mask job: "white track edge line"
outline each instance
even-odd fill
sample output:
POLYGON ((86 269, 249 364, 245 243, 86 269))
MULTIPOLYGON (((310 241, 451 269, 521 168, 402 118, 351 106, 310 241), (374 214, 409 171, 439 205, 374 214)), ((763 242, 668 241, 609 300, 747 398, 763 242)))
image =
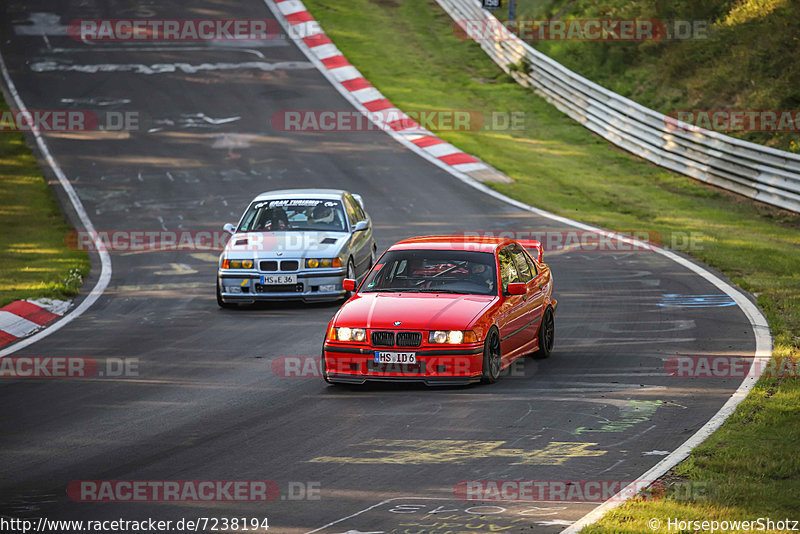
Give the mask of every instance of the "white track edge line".
MULTIPOLYGON (((758 365, 758 376, 751 376, 756 365, 771 357, 772 340, 766 319, 760 310, 736 288, 721 279, 708 270, 672 252, 659 247, 647 244, 649 248, 700 276, 731 297, 746 316, 752 327, 755 339, 755 355, 748 374, 737 389, 715 415, 679 447, 663 459, 640 478, 644 480, 656 480, 689 455, 691 451, 722 425, 753 387, 765 369, 766 365, 758 365)), ((389 128, 376 123, 388 134, 411 150, 449 173, 464 183, 501 201, 526 211, 581 229, 593 231, 630 243, 641 245, 639 241, 620 234, 566 218, 529 205, 501 194, 427 153, 389 128)), ((297 37, 291 37, 295 44, 340 94, 357 109, 367 112, 365 108, 352 98, 347 90, 327 72, 327 68, 313 54, 305 43, 297 37)), ((597 521, 605 513, 619 506, 629 498, 619 499, 627 487, 563 531, 562 534, 573 534, 585 526, 597 521)), ((272 0, 263 1, 287 32, 290 25, 280 13, 272 0)))
MULTIPOLYGON (((39 131, 31 130, 42 155, 54 173, 63 189, 67 195, 84 229, 92 235, 94 240, 94 245, 100 257, 101 269, 97 282, 90 292, 77 307, 45 327, 37 333, 23 339, 0 351, 0 358, 18 351, 56 332, 77 318, 92 306, 104 292, 110 281, 112 272, 112 267, 109 252, 105 250, 93 225, 81 201, 72 185, 52 155, 43 137, 39 131)), ((18 111, 27 113, 27 109, 19 94, 7 68, 1 52, 0 54, 0 69, 7 88, 13 99, 18 111)))
MULTIPOLYGON (((402 500, 451 500, 455 500, 448 497, 430 497, 408 496, 403 497, 395 497, 386 499, 342 518, 335 520, 313 530, 307 532, 304 534, 314 534, 319 531, 360 515, 384 504, 395 501, 402 500)), ((581 503, 576 501, 571 501, 572 504, 581 503)))
MULTIPOLYGON (((440 500, 449 501, 458 499, 450 497, 405 496, 401 497, 395 497, 389 498, 346 516, 328 523, 311 531, 306 532, 305 534, 314 534, 326 528, 330 527, 374 509, 387 503, 395 501, 416 500, 440 500)), ((518 500, 511 500, 509 501, 491 501, 494 502, 508 502, 521 503, 534 502, 550 504, 564 504, 557 501, 540 501, 518 500)), ((591 501, 570 501, 566 504, 596 504, 591 501)), ((496 505, 483 505, 479 504, 473 507, 487 507, 496 505)), ((486 501, 473 501, 476 502, 488 502, 486 501)), ((472 502, 468 500, 464 502, 472 502)))

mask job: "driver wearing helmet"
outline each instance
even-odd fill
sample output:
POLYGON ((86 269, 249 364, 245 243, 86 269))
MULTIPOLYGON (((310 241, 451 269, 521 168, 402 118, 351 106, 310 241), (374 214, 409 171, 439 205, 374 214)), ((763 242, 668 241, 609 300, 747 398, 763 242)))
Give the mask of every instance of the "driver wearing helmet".
POLYGON ((422 287, 422 282, 424 279, 424 271, 425 267, 423 258, 415 256, 411 256, 407 261, 401 272, 397 275, 397 282, 399 286, 409 288, 422 287))
POLYGON ((319 224, 330 224, 334 222, 334 212, 331 207, 320 204, 313 209, 311 217, 313 222, 319 224))
POLYGON ((290 226, 286 212, 282 207, 279 206, 272 209, 270 221, 270 229, 273 231, 285 230, 290 228, 290 226))
POLYGON ((493 288, 493 282, 491 274, 491 269, 486 264, 480 263, 471 263, 469 269, 469 278, 471 282, 481 286, 482 287, 486 287, 491 291, 493 288))

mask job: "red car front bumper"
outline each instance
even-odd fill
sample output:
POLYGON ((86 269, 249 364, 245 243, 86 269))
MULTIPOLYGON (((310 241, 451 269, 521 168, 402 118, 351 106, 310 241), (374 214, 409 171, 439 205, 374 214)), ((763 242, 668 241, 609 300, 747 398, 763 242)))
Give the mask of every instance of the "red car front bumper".
POLYGON ((334 382, 361 384, 367 381, 422 382, 431 385, 457 385, 477 382, 481 380, 483 361, 483 343, 477 343, 467 345, 411 348, 407 349, 376 347, 366 344, 349 344, 327 341, 323 348, 323 371, 327 380, 334 382), (387 352, 415 352, 417 364, 384 364, 375 362, 376 351, 387 352))

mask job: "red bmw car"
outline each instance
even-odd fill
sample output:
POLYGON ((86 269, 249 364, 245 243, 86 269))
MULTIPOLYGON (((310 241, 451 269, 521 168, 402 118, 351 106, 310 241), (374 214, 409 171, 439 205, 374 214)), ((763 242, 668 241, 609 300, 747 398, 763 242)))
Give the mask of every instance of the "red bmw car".
POLYGON ((461 384, 475 382, 493 383, 513 360, 528 354, 546 358, 552 352, 554 339, 554 318, 557 302, 553 297, 553 280, 549 267, 542 262, 540 244, 535 241, 521 242, 507 239, 458 236, 430 236, 404 240, 390 247, 374 265, 356 291, 356 280, 345 280, 345 288, 355 292, 336 314, 329 324, 322 354, 323 377, 330 383, 363 383, 367 381, 421 381, 427 384, 461 384))

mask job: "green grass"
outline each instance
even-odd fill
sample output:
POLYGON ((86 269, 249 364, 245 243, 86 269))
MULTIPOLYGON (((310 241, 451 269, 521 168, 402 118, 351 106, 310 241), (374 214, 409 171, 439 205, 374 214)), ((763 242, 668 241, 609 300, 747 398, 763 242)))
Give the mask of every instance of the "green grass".
MULTIPOLYGON (((77 294, 83 279, 89 272, 89 261, 87 252, 70 250, 66 245, 65 237, 72 228, 65 218, 41 172, 29 147, 20 133, 0 132, 0 237, 0 306, 24 298, 69 298, 77 294)), ((0 95, 0 112, 9 109, 0 95)))
MULTIPOLYGON (((563 19, 644 19, 664 21, 683 20, 707 22, 706 30, 700 29, 699 39, 675 39, 640 42, 545 41, 531 43, 536 48, 579 73, 608 88, 653 109, 666 113, 679 110, 800 110, 800 8, 800 4, 791 0, 672 0, 641 0, 633 3, 628 0, 517 0, 517 18, 538 20, 556 17, 563 19)), ((800 153, 800 133, 758 133, 743 133, 735 136, 777 148, 800 153)), ((499 19, 507 19, 507 10, 496 13, 499 19)))
MULTIPOLYGON (((513 178, 515 183, 495 186, 497 190, 528 203, 582 221, 617 230, 658 232, 669 246, 672 237, 699 232, 693 247, 686 252, 727 274, 738 285, 755 294, 769 321, 775 340, 775 356, 798 358, 800 349, 800 217, 753 203, 657 168, 611 146, 563 115, 530 91, 515 84, 490 61, 477 45, 454 38, 452 20, 431 0, 354 0, 345 3, 305 0, 307 6, 351 62, 396 105, 405 110, 480 110, 484 112, 525 112, 525 129, 512 131, 436 132, 443 138, 476 155, 513 178)), ((756 512, 773 511, 776 517, 797 512, 796 495, 800 495, 800 380, 765 378, 723 427, 672 473, 672 480, 702 482, 715 490, 699 501, 666 499, 625 505, 592 530, 596 532, 648 531, 646 520, 653 516, 687 518, 708 516, 753 518, 756 512)))

